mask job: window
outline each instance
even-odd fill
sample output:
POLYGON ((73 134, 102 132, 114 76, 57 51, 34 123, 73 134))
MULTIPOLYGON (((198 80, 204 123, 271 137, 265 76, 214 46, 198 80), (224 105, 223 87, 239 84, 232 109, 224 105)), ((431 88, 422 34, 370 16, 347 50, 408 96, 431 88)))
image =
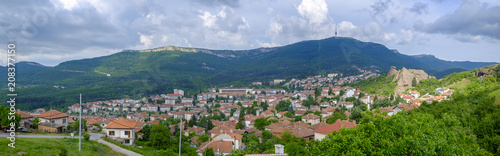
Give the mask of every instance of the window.
POLYGON ((55 123, 55 120, 51 120, 51 123, 55 123))
POLYGON ((116 135, 115 134, 115 131, 109 131, 109 135, 112 136, 116 135))
POLYGON ((130 140, 129 139, 125 139, 125 143, 128 144, 130 143, 130 140))
POLYGON ((130 131, 125 131, 125 135, 130 135, 130 131))
POLYGON ((66 119, 63 119, 62 123, 64 123, 62 124, 66 123, 66 119))

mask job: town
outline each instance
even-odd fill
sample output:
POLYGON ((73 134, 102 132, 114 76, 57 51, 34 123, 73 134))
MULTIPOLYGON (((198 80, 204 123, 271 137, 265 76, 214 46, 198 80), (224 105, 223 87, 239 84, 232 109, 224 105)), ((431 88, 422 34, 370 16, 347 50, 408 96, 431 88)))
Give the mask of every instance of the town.
MULTIPOLYGON (((430 103, 449 99, 454 90, 447 88, 436 88, 435 93, 422 95, 418 92, 409 89, 405 92, 388 96, 369 94, 355 88, 343 85, 365 79, 381 76, 374 72, 359 69, 362 74, 344 77, 342 73, 333 73, 308 77, 304 79, 275 79, 269 82, 254 82, 246 88, 211 88, 210 91, 194 95, 188 95, 183 90, 175 89, 169 94, 155 95, 138 99, 117 99, 82 103, 69 106, 67 112, 61 112, 57 110, 46 110, 41 108, 31 112, 16 111, 22 117, 20 129, 24 131, 33 131, 34 125, 40 131, 55 133, 74 133, 74 128, 67 127, 76 123, 80 111, 86 123, 87 131, 101 133, 107 138, 122 144, 133 146, 135 141, 144 137, 144 127, 157 124, 174 123, 169 125, 171 134, 175 134, 180 131, 186 136, 192 137, 191 148, 195 148, 199 156, 210 147, 217 154, 227 155, 236 150, 245 150, 247 146, 243 137, 255 136, 262 140, 263 131, 268 131, 278 138, 288 133, 307 141, 324 139, 329 133, 345 128, 356 127, 359 118, 354 117, 361 111, 378 109, 389 117, 403 110, 409 111, 420 106, 423 102, 430 103), (397 103, 393 105, 383 105, 379 103, 397 103), (210 138, 201 140, 201 136, 210 138), (262 87, 264 83, 268 87, 262 87)), ((276 144, 275 153, 283 153, 283 145, 276 144)))

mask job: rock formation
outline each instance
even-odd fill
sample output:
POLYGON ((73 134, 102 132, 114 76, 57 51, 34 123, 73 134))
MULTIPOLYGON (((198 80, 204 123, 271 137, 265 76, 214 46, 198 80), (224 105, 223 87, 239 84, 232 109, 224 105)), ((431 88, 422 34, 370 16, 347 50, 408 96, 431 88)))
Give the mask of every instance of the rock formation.
POLYGON ((393 82, 396 82, 397 86, 396 91, 394 92, 399 93, 403 91, 408 87, 415 87, 411 84, 414 78, 418 84, 421 80, 433 78, 435 79, 435 77, 433 76, 428 75, 425 71, 421 70, 411 69, 406 69, 404 66, 400 71, 396 70, 396 67, 392 66, 387 76, 388 77, 392 77, 390 76, 394 75, 393 82))

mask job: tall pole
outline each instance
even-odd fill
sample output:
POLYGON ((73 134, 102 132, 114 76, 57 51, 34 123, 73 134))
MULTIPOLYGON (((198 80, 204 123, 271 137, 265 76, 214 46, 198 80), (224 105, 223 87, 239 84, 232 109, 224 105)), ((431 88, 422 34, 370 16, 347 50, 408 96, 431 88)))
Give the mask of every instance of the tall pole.
POLYGON ((180 125, 180 129, 179 144, 179 156, 181 156, 181 141, 182 137, 181 139, 182 133, 182 116, 181 118, 180 125))
POLYGON ((82 123, 81 116, 82 109, 81 104, 81 93, 80 95, 80 112, 79 127, 79 151, 81 151, 81 132, 82 134, 81 129, 81 121, 82 123))

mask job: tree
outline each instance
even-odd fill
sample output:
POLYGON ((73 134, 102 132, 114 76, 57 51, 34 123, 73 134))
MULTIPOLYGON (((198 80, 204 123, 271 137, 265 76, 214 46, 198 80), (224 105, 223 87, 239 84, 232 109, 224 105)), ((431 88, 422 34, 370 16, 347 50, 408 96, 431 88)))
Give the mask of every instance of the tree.
POLYGON ((412 85, 413 87, 417 86, 418 83, 415 76, 412 81, 412 85))
POLYGON ((275 108, 278 112, 287 111, 291 105, 291 102, 289 100, 285 101, 281 100, 283 101, 279 101, 278 106, 277 104, 275 108))
POLYGON ((293 118, 294 114, 290 112, 287 112, 283 115, 290 118, 293 118))
POLYGON ((347 120, 347 116, 343 113, 342 113, 340 109, 336 109, 334 113, 333 112, 332 116, 326 119, 326 123, 329 124, 336 123, 334 122, 338 119, 344 120, 347 120))
POLYGON ((259 119, 255 119, 254 122, 254 126, 255 128, 260 130, 264 130, 265 126, 267 126, 271 123, 269 122, 268 122, 266 118, 257 118, 259 119))
POLYGON ((156 124, 152 126, 149 138, 150 141, 152 146, 158 149, 165 149, 169 148, 170 144, 170 135, 171 137, 170 129, 164 125, 161 124, 157 125, 156 124))
POLYGON ((244 117, 245 113, 243 112, 246 112, 242 109, 240 112, 238 122, 236 126, 237 126, 237 129, 245 129, 245 119, 244 117))
POLYGON ((21 120, 21 116, 20 115, 16 113, 12 113, 9 109, 10 108, 2 105, 0 105, 0 127, 2 126, 6 127, 10 127, 11 122, 15 124, 15 128, 19 127, 20 126, 19 124, 21 120))
MULTIPOLYGON (((80 123, 79 119, 74 121, 77 121, 73 124, 70 124, 67 126, 67 130, 71 131, 69 132, 78 131, 79 127, 79 123, 80 123)), ((87 122, 86 120, 82 118, 82 131, 86 131, 87 129, 87 122)))
POLYGON ((206 135, 208 134, 204 134, 200 136, 199 137, 197 140, 198 145, 202 145, 201 144, 210 140, 210 136, 206 135))
POLYGON ((141 131, 143 135, 142 136, 141 140, 144 141, 149 141, 150 132, 151 128, 151 125, 147 125, 147 123, 142 129, 141 131))
POLYGON ((208 148, 206 149, 205 149, 204 153, 203 151, 203 156, 215 156, 215 154, 212 148, 208 148))
POLYGON ((304 146, 299 145, 297 142, 293 142, 286 144, 285 149, 285 151, 284 152, 291 156, 300 156, 309 155, 309 151, 308 153, 304 146))
POLYGON ((34 129, 38 129, 38 124, 40 121, 41 120, 37 117, 33 119, 33 127, 34 129))

